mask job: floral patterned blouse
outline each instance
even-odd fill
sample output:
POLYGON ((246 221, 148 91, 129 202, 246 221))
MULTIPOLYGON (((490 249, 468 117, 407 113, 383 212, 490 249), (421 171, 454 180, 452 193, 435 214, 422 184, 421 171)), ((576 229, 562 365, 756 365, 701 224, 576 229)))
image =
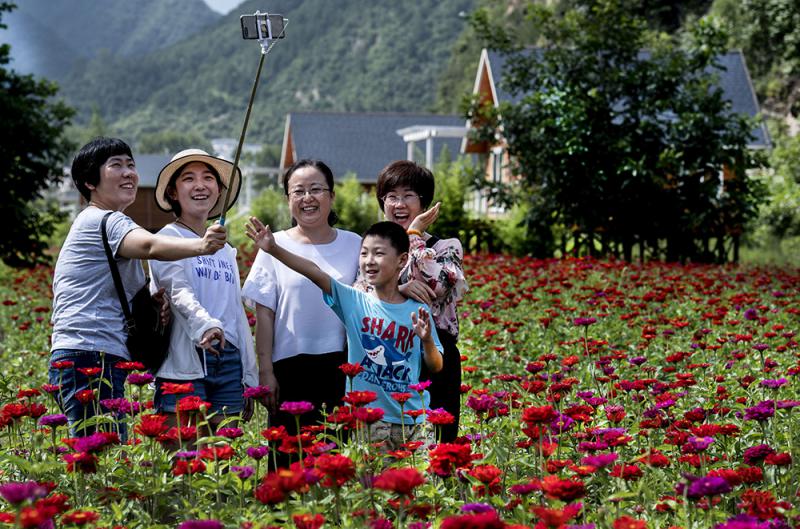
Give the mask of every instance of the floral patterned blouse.
POLYGON ((400 284, 406 283, 413 278, 423 282, 433 289, 435 296, 431 308, 435 326, 446 331, 457 338, 459 333, 459 324, 456 304, 462 299, 468 288, 463 271, 463 250, 459 239, 441 239, 435 242, 432 248, 427 248, 425 239, 417 235, 410 235, 410 244, 409 261, 400 274, 400 284))

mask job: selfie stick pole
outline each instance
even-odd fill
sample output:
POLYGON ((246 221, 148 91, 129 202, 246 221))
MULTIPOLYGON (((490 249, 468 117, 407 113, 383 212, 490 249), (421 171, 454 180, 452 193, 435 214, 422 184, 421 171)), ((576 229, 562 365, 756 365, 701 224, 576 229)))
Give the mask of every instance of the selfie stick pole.
MULTIPOLYGON (((237 147, 233 164, 228 182, 229 182, 226 192, 221 215, 219 221, 220 226, 225 224, 225 218, 231 196, 233 177, 237 170, 253 104, 265 58, 274 45, 277 40, 264 37, 258 39, 262 49, 257 71, 251 92, 242 128, 237 147), (269 39, 273 42, 268 43, 269 39)), ((259 24, 259 34, 261 34, 261 28, 259 24)))

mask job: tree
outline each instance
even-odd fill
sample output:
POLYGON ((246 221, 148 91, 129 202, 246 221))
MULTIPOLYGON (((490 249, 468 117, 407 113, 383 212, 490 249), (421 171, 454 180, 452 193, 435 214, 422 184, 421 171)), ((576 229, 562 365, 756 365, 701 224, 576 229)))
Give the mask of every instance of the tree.
POLYGON ((351 173, 335 186, 336 193, 333 205, 333 209, 339 218, 337 227, 357 233, 362 234, 375 222, 381 217, 377 202, 374 197, 366 192, 355 176, 351 173))
MULTIPOLYGON (((493 141, 495 132, 502 129, 522 196, 533 205, 526 220, 530 231, 536 232, 534 253, 549 254, 560 244, 551 237, 550 225, 559 222, 572 231, 575 246, 588 252, 621 253, 630 260, 634 243, 660 257, 661 241, 666 243, 666 259, 723 260, 734 249, 747 223, 755 216, 760 187, 745 173, 754 163, 747 144, 753 124, 745 117, 732 114, 711 72, 715 57, 724 50, 725 36, 710 20, 699 20, 683 48, 675 38, 649 31, 647 21, 637 15, 638 3, 631 0, 575 0, 562 16, 544 6, 530 6, 529 22, 542 31, 538 48, 523 48, 513 37, 488 23, 486 17, 474 17, 484 33, 489 32, 506 56, 506 89, 515 96, 515 102, 504 102, 497 112, 473 106, 471 120, 485 123, 481 139, 493 141)), ((562 251, 567 248, 566 240, 560 242, 562 251)))
MULTIPOLYGON (((30 266, 43 260, 47 237, 52 233, 59 216, 56 206, 34 203, 42 200, 42 192, 50 186, 59 182, 62 175, 61 165, 75 147, 62 134, 73 113, 72 109, 53 99, 57 92, 56 84, 45 80, 36 80, 32 75, 19 75, 8 67, 10 60, 10 46, 3 43, 0 47, 0 115, 3 121, 0 130, 0 177, 7 195, 3 201, 6 223, 3 236, 0 240, 0 259, 12 266, 30 266)), ((0 28, 6 27, 2 22, 2 13, 13 9, 13 4, 3 1, 0 5, 0 28)))
POLYGON ((179 131, 171 129, 147 134, 142 134, 138 143, 138 150, 143 153, 158 154, 167 154, 171 155, 185 149, 192 148, 198 148, 210 153, 213 150, 210 142, 202 135, 193 131, 179 131))

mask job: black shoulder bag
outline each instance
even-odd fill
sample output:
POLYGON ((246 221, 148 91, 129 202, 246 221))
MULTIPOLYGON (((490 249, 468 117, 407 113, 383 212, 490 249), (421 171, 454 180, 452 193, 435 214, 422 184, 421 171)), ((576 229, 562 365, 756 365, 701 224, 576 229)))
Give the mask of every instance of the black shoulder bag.
POLYGON ((136 293, 129 307, 120 276, 117 264, 112 254, 106 231, 107 218, 114 212, 108 212, 101 221, 101 230, 103 243, 114 283, 125 319, 125 328, 128 336, 126 342, 129 353, 133 361, 141 362, 150 371, 154 373, 160 368, 167 356, 170 338, 169 325, 165 327, 160 324, 160 307, 153 301, 149 289, 149 278, 141 289, 136 293))

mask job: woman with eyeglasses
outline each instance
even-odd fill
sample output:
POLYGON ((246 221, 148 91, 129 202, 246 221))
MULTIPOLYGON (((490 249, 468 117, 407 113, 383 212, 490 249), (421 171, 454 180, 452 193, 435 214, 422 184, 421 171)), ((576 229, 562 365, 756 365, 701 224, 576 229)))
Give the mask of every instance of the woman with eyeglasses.
MULTIPOLYGON (((331 309, 326 306, 318 289, 313 283, 264 252, 260 250, 242 289, 245 300, 256 308, 256 349, 259 362, 259 384, 269 386, 272 391, 261 401, 271 413, 272 425, 283 425, 291 433, 296 429, 294 416, 279 410, 282 402, 309 401, 315 406, 315 412, 300 416, 302 424, 316 424, 327 414, 342 403, 341 399, 345 392, 345 377, 339 366, 346 362, 344 327, 331 309)), ((274 233, 275 240, 281 246, 318 264, 324 271, 344 284, 352 284, 357 274, 361 238, 355 233, 334 228, 337 218, 332 209, 334 197, 334 177, 330 168, 322 161, 305 159, 297 162, 287 170, 283 178, 283 185, 293 222, 292 228, 274 233)))
POLYGON ((440 427, 437 437, 443 442, 452 442, 457 436, 460 411, 461 361, 457 345, 459 330, 457 305, 468 288, 462 268, 463 254, 462 246, 458 238, 442 239, 425 231, 433 224, 438 215, 440 202, 428 209, 433 200, 435 185, 433 174, 428 169, 410 161, 401 160, 391 163, 380 172, 377 183, 377 199, 386 219, 402 226, 409 234, 410 250, 408 263, 400 275, 400 290, 405 295, 427 304, 431 307, 435 326, 443 348, 444 365, 442 370, 435 374, 429 373, 423 364, 420 380, 430 380, 430 409, 443 408, 454 416, 454 423, 440 427))

